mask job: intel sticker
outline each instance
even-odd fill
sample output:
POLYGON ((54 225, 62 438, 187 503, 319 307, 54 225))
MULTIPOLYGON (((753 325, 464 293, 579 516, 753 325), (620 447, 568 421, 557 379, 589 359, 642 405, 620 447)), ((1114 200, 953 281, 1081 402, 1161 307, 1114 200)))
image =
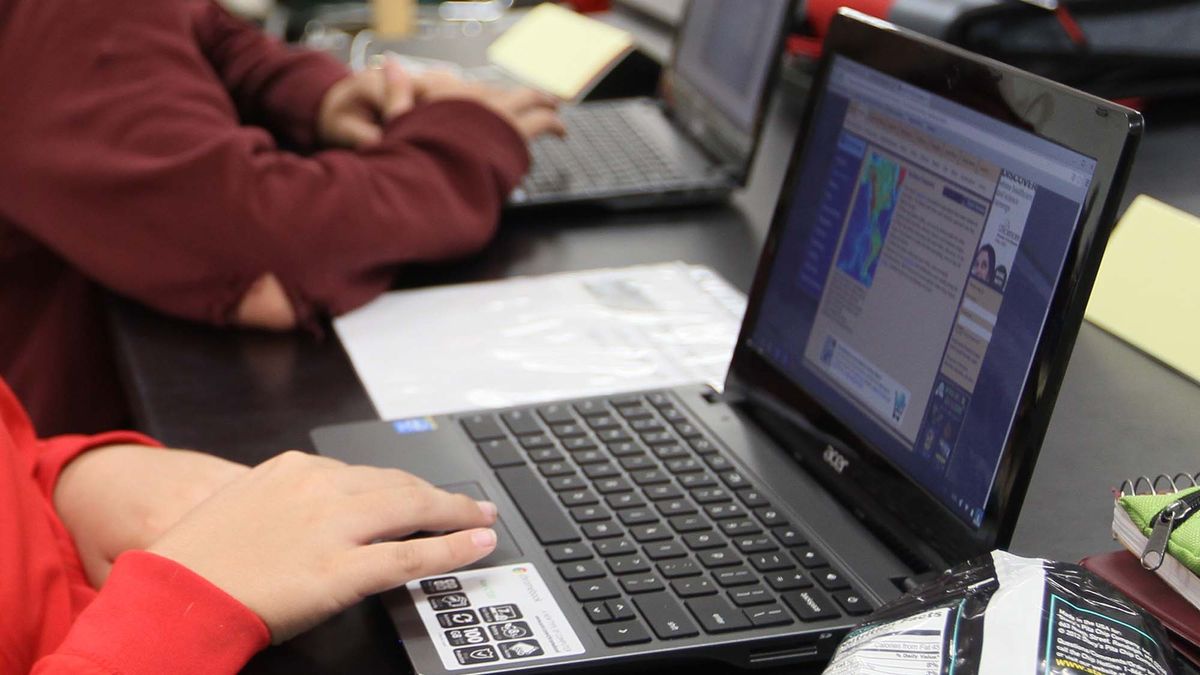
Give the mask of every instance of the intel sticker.
POLYGON ((397 433, 403 435, 428 432, 437 429, 436 423, 430 417, 417 417, 397 420, 392 422, 394 429, 397 433))

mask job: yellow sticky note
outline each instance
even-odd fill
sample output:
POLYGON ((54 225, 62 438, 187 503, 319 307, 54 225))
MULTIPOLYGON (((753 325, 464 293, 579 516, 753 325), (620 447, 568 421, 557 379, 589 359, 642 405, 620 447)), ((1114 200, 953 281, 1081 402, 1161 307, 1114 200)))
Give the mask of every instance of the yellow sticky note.
POLYGON ((488 57, 492 63, 532 86, 567 100, 578 99, 634 46, 633 36, 629 33, 550 3, 543 3, 530 11, 495 41, 488 49, 488 57))
POLYGON ((1196 259, 1200 252, 1200 219, 1142 194, 1134 200, 1121 220, 1107 247, 1086 313, 1087 319, 1195 380, 1200 381, 1200 297, 1195 284, 1196 259))
POLYGON ((375 33, 384 37, 403 37, 412 33, 416 24, 417 0, 371 0, 375 33))

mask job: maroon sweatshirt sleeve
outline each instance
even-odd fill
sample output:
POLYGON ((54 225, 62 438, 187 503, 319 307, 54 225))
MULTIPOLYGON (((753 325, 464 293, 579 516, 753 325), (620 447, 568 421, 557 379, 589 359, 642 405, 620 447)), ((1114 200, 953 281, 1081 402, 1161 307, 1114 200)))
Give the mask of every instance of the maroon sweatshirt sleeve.
POLYGON ((255 614, 226 593, 181 565, 150 553, 137 551, 121 554, 101 591, 74 623, 62 644, 52 653, 41 658, 31 671, 36 675, 69 674, 105 675, 220 674, 239 672, 252 655, 269 644, 269 630, 255 614))
POLYGON ((93 279, 166 312, 198 320, 223 324, 250 283, 271 272, 284 284, 303 322, 319 311, 343 312, 386 290, 396 263, 443 259, 475 251, 492 236, 502 202, 527 167, 528 156, 520 136, 502 118, 471 102, 449 101, 423 106, 389 124, 381 144, 365 152, 334 150, 304 157, 280 150, 264 129, 240 125, 237 109, 218 73, 234 84, 239 99, 281 102, 306 99, 300 79, 250 76, 248 47, 215 49, 236 54, 214 64, 196 42, 194 18, 188 2, 129 0, 88 3, 49 1, 17 3, 16 23, 37 23, 23 14, 56 13, 53 30, 5 31, 0 53, 23 52, 28 86, 0 112, 0 139, 6 146, 7 164, 19 168, 4 207, 11 219, 93 279), (264 98, 249 91, 271 91, 264 98))
POLYGON ((214 1, 196 4, 194 30, 199 47, 232 97, 243 121, 269 128, 277 137, 284 138, 296 146, 310 148, 316 145, 317 114, 324 95, 332 84, 350 74, 347 68, 326 54, 309 50, 290 48, 267 36, 254 26, 231 15, 214 1))

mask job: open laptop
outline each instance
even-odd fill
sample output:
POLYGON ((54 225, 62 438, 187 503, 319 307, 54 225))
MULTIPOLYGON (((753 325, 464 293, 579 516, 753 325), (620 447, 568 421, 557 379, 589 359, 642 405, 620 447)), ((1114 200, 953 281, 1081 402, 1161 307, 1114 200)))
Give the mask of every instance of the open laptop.
POLYGON ((331 427, 313 431, 319 452, 348 461, 400 467, 455 490, 497 502, 501 515, 498 552, 472 569, 417 582, 383 597, 407 653, 420 674, 580 668, 706 659, 744 668, 827 659, 845 632, 877 606, 900 595, 914 577, 1006 545, 1011 536, 1112 223, 1142 124, 1135 112, 846 10, 836 18, 758 270, 723 394, 697 385, 455 415, 331 427))
POLYGON ((675 53, 660 82, 660 99, 640 98, 585 103, 561 109, 568 132, 565 139, 541 138, 531 143, 532 164, 529 174, 509 198, 510 207, 589 202, 617 208, 688 203, 722 197, 744 183, 759 136, 768 99, 776 81, 783 40, 790 23, 792 0, 692 0, 677 35, 675 53))

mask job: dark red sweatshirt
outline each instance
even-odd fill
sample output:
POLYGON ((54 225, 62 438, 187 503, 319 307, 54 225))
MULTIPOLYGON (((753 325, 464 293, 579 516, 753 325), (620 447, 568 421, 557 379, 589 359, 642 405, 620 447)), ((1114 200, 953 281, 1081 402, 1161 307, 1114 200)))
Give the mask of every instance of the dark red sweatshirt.
POLYGON ((22 408, 6 385, 0 380, 0 673, 15 675, 32 672, 42 674, 135 675, 233 673, 269 641, 268 630, 256 615, 211 583, 172 561, 144 552, 126 552, 117 561, 99 594, 87 584, 72 540, 53 508, 52 495, 60 471, 71 459, 90 448, 117 443, 154 444, 148 439, 133 433, 112 433, 96 436, 69 436, 38 440, 22 408))
POLYGON ((223 325, 250 284, 268 271, 281 279, 302 321, 355 308, 387 288, 397 263, 442 259, 475 251, 491 238, 503 200, 527 167, 528 155, 520 136, 498 116, 469 101, 446 101, 423 106, 389 124, 382 144, 363 152, 331 150, 305 156, 279 149, 278 139, 300 149, 313 147, 318 106, 328 87, 347 72, 326 56, 287 49, 205 0, 0 0, 0 372, 25 402, 42 434, 112 428, 122 408, 94 285, 102 285, 172 315, 223 325))

